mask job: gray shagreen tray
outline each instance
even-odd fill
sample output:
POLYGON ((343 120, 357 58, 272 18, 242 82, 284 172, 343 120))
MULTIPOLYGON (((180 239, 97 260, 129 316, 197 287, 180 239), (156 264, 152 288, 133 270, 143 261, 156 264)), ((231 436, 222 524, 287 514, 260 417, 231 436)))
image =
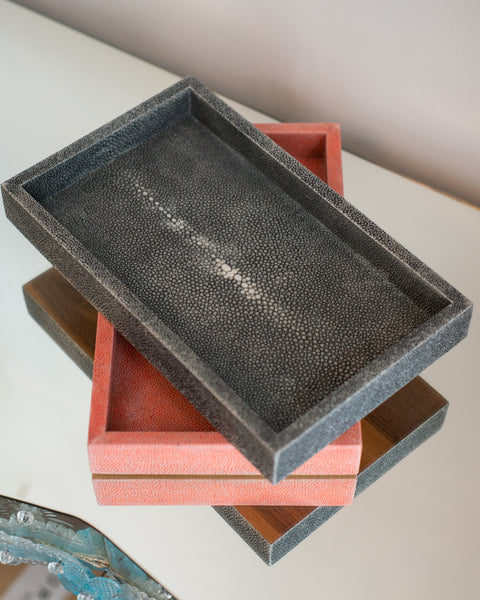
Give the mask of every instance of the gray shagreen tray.
POLYGON ((270 480, 276 483, 369 412, 466 336, 471 314, 471 303, 272 141, 195 80, 189 77, 5 183, 2 188, 7 216, 107 319, 195 405, 270 480))

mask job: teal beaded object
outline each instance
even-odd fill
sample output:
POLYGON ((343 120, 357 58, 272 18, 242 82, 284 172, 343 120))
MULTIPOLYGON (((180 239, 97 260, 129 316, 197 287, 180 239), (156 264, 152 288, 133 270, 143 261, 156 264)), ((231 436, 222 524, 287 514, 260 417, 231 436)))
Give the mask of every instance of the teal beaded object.
POLYGON ((176 600, 161 584, 155 581, 122 551, 98 531, 83 521, 74 517, 0 496, 0 563, 11 565, 25 563, 46 565, 50 573, 56 575, 66 590, 76 595, 78 600, 176 600))

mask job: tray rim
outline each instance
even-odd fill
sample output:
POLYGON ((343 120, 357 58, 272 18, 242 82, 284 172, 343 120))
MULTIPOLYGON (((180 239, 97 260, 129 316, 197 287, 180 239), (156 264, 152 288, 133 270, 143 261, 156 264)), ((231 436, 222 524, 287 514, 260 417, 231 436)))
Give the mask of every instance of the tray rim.
MULTIPOLYGON (((11 218, 10 201, 28 215, 43 232, 51 236, 41 249, 54 264, 92 303, 109 317, 108 305, 102 311, 102 304, 89 289, 70 274, 52 246, 52 241, 60 247, 72 263, 80 266, 88 273, 97 286, 116 300, 124 313, 129 315, 133 323, 162 345, 174 365, 170 370, 184 369, 185 387, 200 389, 204 396, 186 395, 194 405, 273 482, 278 482, 298 466, 291 460, 305 462, 305 452, 310 456, 327 444, 342 431, 360 419, 365 409, 369 412, 382 401, 378 391, 389 395, 396 389, 432 362, 432 357, 422 361, 417 355, 414 370, 396 381, 415 352, 446 328, 443 343, 450 348, 466 335, 472 303, 447 282, 271 140, 196 80, 190 77, 181 81, 2 184, 7 214, 11 218), (277 433, 223 381, 182 341, 88 250, 24 189, 25 184, 123 127, 128 123, 145 115, 159 104, 189 89, 267 154, 318 195, 318 200, 325 202, 437 292, 448 300, 449 304, 384 352, 290 425, 277 433), (384 379, 388 369, 394 371, 393 384, 383 388, 378 380, 384 379), (458 317, 463 317, 460 335, 451 328, 458 317), (317 437, 319 429, 328 435, 312 446, 312 439, 317 437), (375 401, 360 407, 373 388, 375 401), (227 416, 230 420, 228 431, 222 422, 227 416), (346 403, 350 406, 350 416, 345 418, 346 403), (354 405, 358 412, 351 412, 354 405)), ((145 355, 145 348, 138 346, 120 326, 120 331, 145 355)), ((162 366, 155 357, 152 362, 162 370, 162 366)))

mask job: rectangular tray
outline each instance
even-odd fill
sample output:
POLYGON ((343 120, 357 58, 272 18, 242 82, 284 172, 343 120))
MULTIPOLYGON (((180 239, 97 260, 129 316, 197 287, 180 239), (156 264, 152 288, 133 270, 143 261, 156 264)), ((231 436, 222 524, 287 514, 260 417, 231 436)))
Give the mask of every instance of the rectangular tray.
POLYGON ((272 141, 196 81, 189 77, 4 184, 2 188, 7 216, 114 326, 232 443, 275 484, 368 413, 464 337, 471 317, 471 303, 272 141))
POLYGON ((88 446, 90 468, 97 501, 101 504, 195 504, 320 505, 331 506, 352 504, 361 453, 361 430, 359 422, 310 459, 279 484, 274 485, 264 478, 238 450, 233 446, 141 355, 99 314, 98 319, 88 446))
MULTIPOLYGON (((356 494, 361 492, 442 427, 448 407, 447 401, 421 378, 417 377, 361 421, 363 439, 362 458, 357 483, 356 494)), ((95 349, 95 335, 91 335, 91 325, 96 322, 97 312, 55 269, 50 269, 24 286, 24 293, 29 311, 33 317, 70 357, 76 360, 79 356, 77 349, 81 350, 80 356, 88 356, 92 366, 95 349)), ((223 506, 214 508, 268 565, 274 564, 312 533, 340 509, 333 507, 293 507, 223 506)))

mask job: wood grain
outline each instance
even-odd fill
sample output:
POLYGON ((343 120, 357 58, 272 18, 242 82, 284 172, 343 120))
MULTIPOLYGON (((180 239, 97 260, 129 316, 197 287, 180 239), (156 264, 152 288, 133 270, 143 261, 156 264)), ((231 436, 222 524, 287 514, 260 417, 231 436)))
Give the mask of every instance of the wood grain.
POLYGON ((83 298, 73 286, 55 269, 51 268, 23 286, 24 294, 28 294, 56 323, 80 349, 90 357, 93 364, 97 323, 97 312, 93 306, 83 298))
MULTIPOLYGON (((420 377, 418 376, 362 420, 363 449, 360 469, 361 473, 446 405, 446 400, 420 377)), ((97 312, 56 270, 50 269, 24 286, 24 293, 28 294, 63 330, 78 345, 93 359, 95 348, 95 339, 97 312)), ((272 544, 297 525, 318 507, 277 507, 235 506, 238 513, 268 542, 272 544)))
MULTIPOLYGON (((361 421, 363 441, 362 456, 360 468, 360 473, 381 457, 433 415, 447 404, 445 399, 421 378, 417 377, 405 386, 361 421)), ((316 507, 263 507, 235 506, 236 510, 270 543, 274 543, 278 539, 316 509, 316 507)))

